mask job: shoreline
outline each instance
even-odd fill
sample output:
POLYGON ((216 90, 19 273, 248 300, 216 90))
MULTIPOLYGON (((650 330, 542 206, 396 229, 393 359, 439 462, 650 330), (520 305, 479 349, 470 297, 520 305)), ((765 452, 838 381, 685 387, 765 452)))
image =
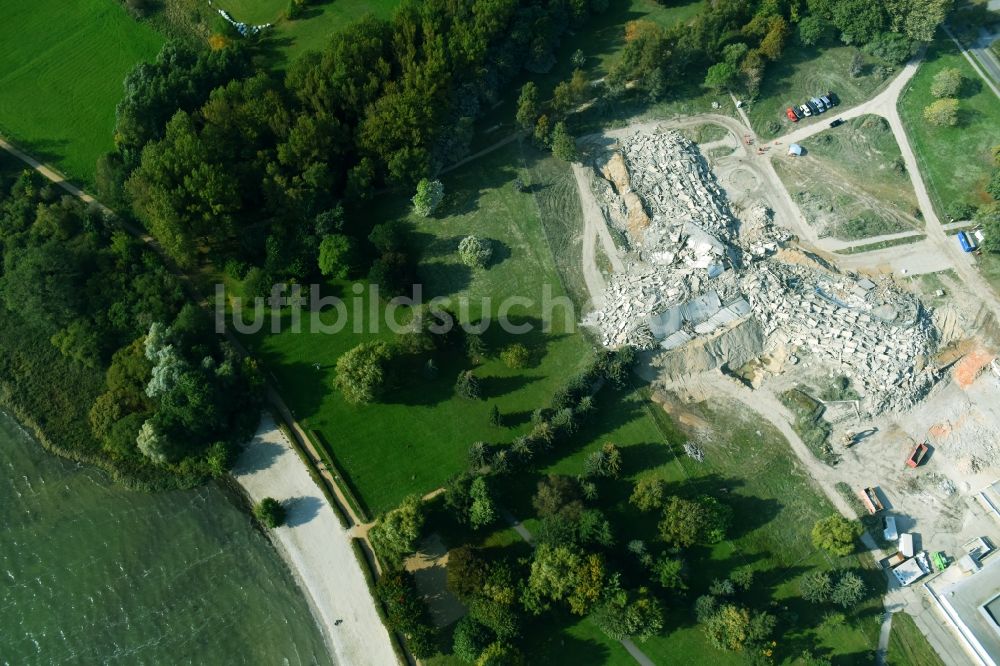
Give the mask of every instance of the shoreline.
POLYGON ((350 533, 342 524, 270 413, 265 411, 253 439, 247 444, 232 471, 232 478, 252 503, 271 496, 287 507, 286 524, 268 532, 268 537, 291 571, 308 604, 323 637, 329 648, 331 660, 337 665, 374 664, 381 665, 398 663, 391 636, 382 621, 365 575, 355 555, 350 533))

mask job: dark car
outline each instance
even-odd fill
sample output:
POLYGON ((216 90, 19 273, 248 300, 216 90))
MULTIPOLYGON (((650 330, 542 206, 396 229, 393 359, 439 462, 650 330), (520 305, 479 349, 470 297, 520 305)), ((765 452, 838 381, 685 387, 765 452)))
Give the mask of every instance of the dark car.
POLYGON ((832 106, 835 106, 839 104, 839 98, 830 90, 826 95, 830 101, 832 106))
POLYGON ((806 100, 805 105, 809 108, 813 115, 818 115, 820 112, 818 108, 811 100, 806 100))
POLYGON ((830 127, 833 128, 837 127, 841 125, 845 122, 842 118, 838 118, 830 122, 830 127))

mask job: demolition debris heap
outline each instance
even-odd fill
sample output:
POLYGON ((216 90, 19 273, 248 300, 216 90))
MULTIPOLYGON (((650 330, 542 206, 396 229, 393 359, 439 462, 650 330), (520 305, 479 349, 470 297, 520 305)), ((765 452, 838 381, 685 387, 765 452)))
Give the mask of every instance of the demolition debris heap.
POLYGON ((908 407, 923 395, 937 378, 925 364, 937 338, 929 317, 915 297, 899 292, 887 281, 877 283, 862 277, 842 274, 808 254, 782 247, 790 236, 772 223, 772 212, 759 202, 742 212, 740 221, 733 213, 722 189, 695 146, 675 131, 636 134, 621 141, 619 148, 596 164, 603 178, 595 176, 592 186, 609 224, 623 233, 630 245, 628 270, 610 276, 603 305, 584 321, 598 330, 605 346, 631 345, 644 349, 660 349, 664 355, 680 352, 694 340, 711 341, 752 320, 761 334, 754 353, 767 354, 781 350, 786 357, 813 357, 851 377, 867 397, 867 408, 873 412, 908 407))

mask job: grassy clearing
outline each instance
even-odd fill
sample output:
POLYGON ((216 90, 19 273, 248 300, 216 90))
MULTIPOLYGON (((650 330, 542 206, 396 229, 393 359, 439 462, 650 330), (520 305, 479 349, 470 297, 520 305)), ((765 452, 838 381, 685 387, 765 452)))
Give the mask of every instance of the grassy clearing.
POLYGON ((163 42, 162 37, 149 27, 130 19, 120 2, 105 0, 80 0, 70 3, 59 0, 12 0, 4 3, 0 36, 0 132, 43 160, 54 164, 71 178, 90 184, 97 156, 112 148, 115 106, 122 95, 122 82, 126 73, 139 61, 153 59, 163 42))
POLYGON ((747 114, 755 131, 761 138, 772 138, 801 125, 816 122, 827 122, 836 115, 836 109, 812 118, 805 118, 794 124, 785 117, 785 108, 801 105, 806 99, 833 91, 840 99, 841 106, 848 107, 870 98, 892 75, 885 77, 879 75, 876 60, 866 56, 862 76, 850 77, 850 63, 857 49, 843 45, 810 47, 793 44, 785 49, 779 61, 769 64, 764 76, 758 99, 747 108, 747 114))
MULTIPOLYGON (((536 332, 515 337, 535 352, 539 359, 533 367, 511 371, 493 356, 475 370, 483 383, 485 401, 470 401, 457 397, 452 389, 458 372, 469 367, 460 353, 440 365, 436 378, 408 377, 381 404, 350 406, 332 388, 336 358, 363 340, 394 338, 383 323, 378 332, 352 333, 354 323, 351 285, 330 283, 328 292, 342 295, 348 305, 350 323, 341 334, 294 333, 287 327, 278 335, 260 333, 251 342, 277 381, 280 391, 305 427, 318 431, 366 508, 373 514, 397 504, 406 494, 429 492, 464 467, 467 448, 473 441, 509 441, 529 428, 529 416, 585 360, 589 346, 582 336, 567 329, 563 309, 555 309, 552 334, 541 334, 543 284, 551 286, 553 298, 565 294, 554 266, 532 193, 516 193, 510 183, 518 175, 519 147, 515 143, 444 178, 447 195, 442 214, 430 219, 411 218, 405 199, 385 201, 376 219, 404 218, 412 221, 423 256, 420 272, 425 302, 436 296, 451 296, 460 315, 459 298, 467 298, 469 318, 496 314, 506 296, 523 296, 534 300, 534 306, 512 308, 511 323, 532 323, 536 332), (457 260, 456 249, 460 238, 472 233, 494 239, 498 263, 486 271, 472 271, 457 260), (489 409, 496 404, 510 427, 498 428, 489 424, 489 409)), ((484 337, 494 352, 515 339, 492 325, 484 337)), ((366 294, 359 301, 364 313, 371 304, 366 294)), ((334 321, 336 312, 324 313, 324 322, 334 321)))
POLYGON ((956 204, 963 203, 978 206, 991 200, 984 188, 988 181, 992 166, 990 148, 1000 142, 1000 104, 990 89, 983 83, 952 41, 940 34, 928 49, 925 59, 899 102, 899 110, 936 212, 945 221, 949 220, 948 213, 956 204), (935 99, 930 92, 931 80, 940 70, 954 67, 961 71, 966 80, 960 96, 959 124, 955 127, 933 128, 922 119, 923 109, 935 99))
POLYGON ((889 666, 941 666, 943 663, 938 655, 924 638, 912 617, 904 612, 894 614, 892 621, 888 650, 886 659, 889 666))
POLYGON ((707 143, 720 140, 725 138, 729 135, 728 130, 720 125, 713 123, 708 123, 690 128, 685 128, 678 131, 680 133, 694 143, 707 143))
POLYGON ((802 142, 806 151, 805 156, 775 160, 775 168, 809 223, 815 227, 820 235, 852 240, 922 228, 917 201, 903 163, 899 148, 886 121, 878 116, 866 115, 849 121, 842 126, 824 131, 802 142))
POLYGON ((822 417, 826 407, 800 389, 792 389, 783 393, 779 397, 781 401, 792 413, 795 418, 792 427, 815 456, 828 464, 834 464, 836 460, 829 440, 832 426, 822 417))
MULTIPOLYGON (((272 39, 277 49, 277 58, 275 64, 282 67, 286 66, 303 53, 310 50, 319 50, 324 47, 331 34, 369 13, 384 18, 389 18, 400 0, 325 0, 313 4, 305 9, 300 17, 290 22, 282 16, 288 2, 280 2, 279 16, 272 39)), ((276 0, 238 0, 244 4, 274 4, 276 0)))

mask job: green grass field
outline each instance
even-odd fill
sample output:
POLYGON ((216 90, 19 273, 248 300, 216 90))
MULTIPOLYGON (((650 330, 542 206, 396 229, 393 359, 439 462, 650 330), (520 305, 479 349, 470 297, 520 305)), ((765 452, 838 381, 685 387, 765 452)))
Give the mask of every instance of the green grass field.
POLYGON ((976 207, 991 200, 985 190, 992 166, 990 148, 1000 142, 1000 103, 960 53, 952 41, 945 36, 939 36, 929 48, 924 61, 898 103, 900 114, 920 166, 921 172, 938 215, 946 223, 949 208, 960 201, 976 207), (943 69, 957 67, 966 79, 960 98, 959 124, 954 127, 931 127, 922 117, 923 109, 935 99, 930 93, 930 85, 935 74, 943 69))
POLYGON ((126 73, 139 61, 152 60, 163 42, 163 38, 149 27, 130 18, 120 3, 114 0, 12 0, 4 3, 0 36, 0 132, 38 157, 53 164, 75 180, 90 184, 97 156, 113 147, 114 108, 122 95, 122 82, 126 73))
POLYGON ((866 57, 866 65, 861 76, 851 77, 848 69, 856 49, 845 46, 806 47, 793 43, 786 48, 778 61, 767 66, 758 99, 746 109, 754 130, 763 138, 772 138, 803 124, 815 122, 827 122, 836 116, 836 109, 794 124, 785 117, 785 109, 793 105, 801 105, 806 99, 832 91, 838 96, 842 107, 849 107, 871 97, 887 80, 874 73, 873 59, 866 57))
POLYGON ((853 119, 839 127, 826 130, 802 142, 806 155, 797 158, 785 157, 774 161, 776 171, 808 220, 821 236, 831 236, 846 240, 858 240, 875 236, 923 228, 913 188, 903 165, 900 150, 886 120, 870 115, 853 119))
POLYGON ((886 663, 890 666, 940 666, 944 663, 922 635, 913 618, 904 612, 896 613, 893 617, 886 663))
MULTIPOLYGON (((467 367, 463 357, 441 366, 437 378, 409 377, 382 403, 358 407, 349 405, 332 388, 336 358, 361 341, 378 337, 389 340, 394 335, 383 325, 378 333, 354 334, 349 331, 335 335, 284 332, 278 335, 260 334, 251 342, 275 377, 281 393, 304 425, 320 432, 370 512, 391 508, 407 494, 431 492, 464 466, 467 448, 475 441, 509 441, 528 429, 531 411, 546 401, 558 384, 584 362, 590 346, 581 335, 565 330, 564 310, 556 309, 551 335, 539 331, 543 285, 551 285, 553 297, 564 294, 531 192, 516 193, 510 183, 518 174, 530 181, 517 167, 520 159, 519 147, 515 143, 445 178, 446 200, 439 215, 429 219, 410 218, 408 203, 400 197, 383 204, 376 219, 405 218, 411 220, 424 255, 420 271, 425 301, 437 296, 453 296, 455 310, 461 314, 459 299, 467 297, 472 320, 488 311, 495 317, 504 297, 518 295, 534 300, 536 305, 511 309, 512 323, 531 322, 537 330, 524 336, 509 336, 494 324, 484 337, 494 351, 515 340, 526 343, 539 357, 536 366, 512 371, 493 356, 475 370, 483 382, 486 400, 470 401, 454 396, 453 385, 458 372, 467 367), (457 242, 471 232, 495 240, 498 263, 487 270, 474 272, 457 261, 457 242), (499 429, 489 424, 489 410, 496 404, 512 427, 499 429)), ((347 285, 329 285, 348 299, 353 296, 347 285)))

